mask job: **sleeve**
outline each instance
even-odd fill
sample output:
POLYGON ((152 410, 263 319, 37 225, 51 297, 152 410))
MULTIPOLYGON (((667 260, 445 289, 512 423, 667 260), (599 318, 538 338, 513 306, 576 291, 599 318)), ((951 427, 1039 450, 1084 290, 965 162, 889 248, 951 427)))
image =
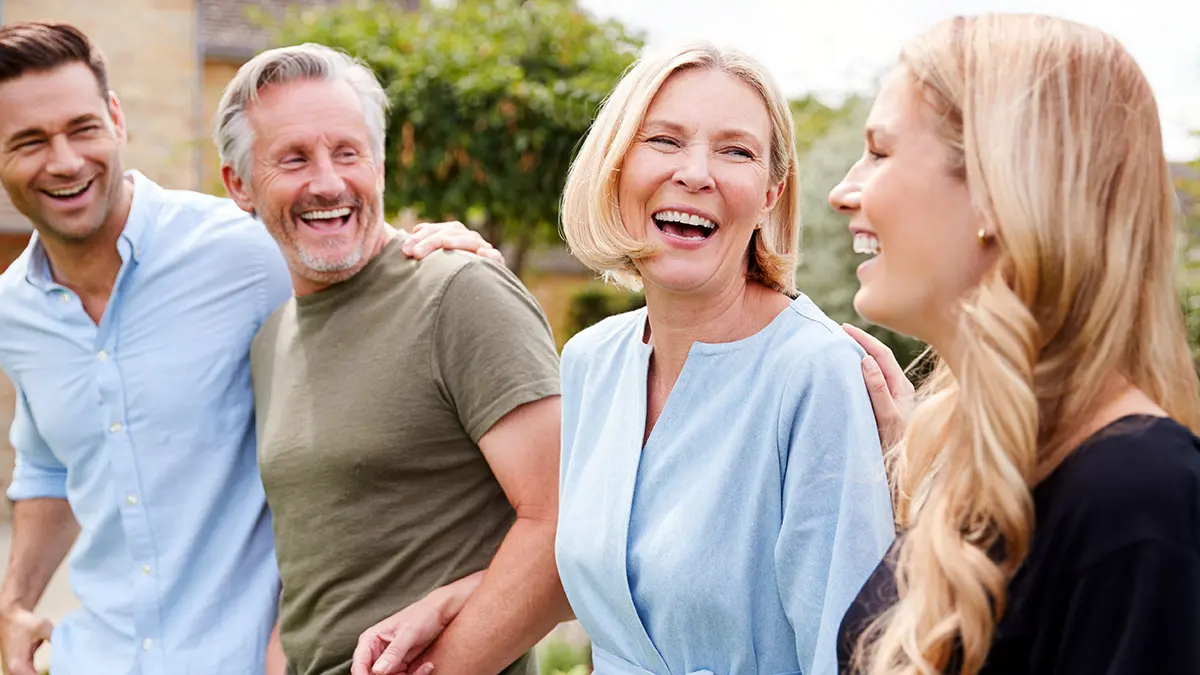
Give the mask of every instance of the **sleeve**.
POLYGON ((806 367, 794 372, 783 404, 792 408, 781 413, 780 448, 786 448, 783 488, 783 522, 774 553, 780 594, 795 635, 798 661, 805 675, 837 675, 836 645, 839 627, 848 608, 886 553, 894 537, 894 521, 876 424, 854 347, 837 339, 806 367))
POLYGON ((9 435, 11 444, 15 451, 15 463, 12 481, 6 493, 10 500, 17 501, 38 498, 53 498, 66 499, 67 470, 54 455, 40 434, 33 419, 27 402, 21 389, 13 380, 16 391, 16 403, 15 412, 9 435))
POLYGON ((586 349, 581 342, 581 337, 577 333, 563 348, 561 360, 561 374, 562 412, 560 456, 560 490, 567 471, 580 418, 582 404, 584 381, 586 349))
POLYGON ((1079 578, 1073 590, 1060 644, 1057 650, 1055 675, 1131 675, 1145 673, 1160 675, 1193 675, 1200 672, 1200 554, 1195 549, 1157 541, 1143 541, 1120 550, 1091 565, 1079 578))
POLYGON ((520 405, 560 394, 559 363, 551 328, 536 301, 513 274, 498 264, 473 258, 455 273, 438 304, 433 341, 433 372, 443 395, 457 411, 460 422, 476 444, 497 421, 520 405))

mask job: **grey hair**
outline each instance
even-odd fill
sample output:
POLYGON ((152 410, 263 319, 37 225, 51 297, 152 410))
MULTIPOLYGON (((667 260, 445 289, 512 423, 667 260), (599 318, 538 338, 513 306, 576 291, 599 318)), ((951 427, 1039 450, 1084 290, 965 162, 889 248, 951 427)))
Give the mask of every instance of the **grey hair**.
POLYGON ((307 43, 299 45, 276 48, 262 52, 243 65, 226 88, 218 107, 213 139, 217 147, 222 165, 229 164, 241 180, 249 180, 254 136, 246 115, 249 106, 258 99, 259 93, 268 86, 304 80, 342 81, 350 85, 359 96, 376 161, 383 162, 387 114, 390 102, 373 71, 362 62, 342 52, 320 44, 307 43))

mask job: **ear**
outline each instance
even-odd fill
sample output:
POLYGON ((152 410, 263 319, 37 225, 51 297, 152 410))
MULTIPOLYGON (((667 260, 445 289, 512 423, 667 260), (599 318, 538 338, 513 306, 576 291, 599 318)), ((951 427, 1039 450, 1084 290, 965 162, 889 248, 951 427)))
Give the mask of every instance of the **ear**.
POLYGON ((777 184, 769 188, 767 192, 763 208, 760 215, 759 222, 766 220, 772 210, 775 206, 782 194, 786 181, 782 181, 777 184))
POLYGON ((254 202, 252 196, 251 186, 242 180, 231 165, 225 164, 221 168, 221 174, 223 182, 228 194, 239 207, 251 215, 255 214, 254 202))
POLYGON ((127 132, 126 121, 118 98, 115 92, 111 91, 109 93, 108 108, 117 138, 123 143, 127 140, 127 132))

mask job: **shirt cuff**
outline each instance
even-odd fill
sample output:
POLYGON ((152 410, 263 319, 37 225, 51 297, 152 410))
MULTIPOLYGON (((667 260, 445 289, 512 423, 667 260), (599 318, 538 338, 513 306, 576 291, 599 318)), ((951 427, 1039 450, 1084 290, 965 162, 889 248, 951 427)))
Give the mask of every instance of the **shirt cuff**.
POLYGON ((66 471, 52 471, 30 470, 28 466, 22 467, 18 462, 14 475, 13 480, 6 493, 7 497, 13 501, 18 501, 39 498, 54 498, 67 499, 66 480, 66 471))

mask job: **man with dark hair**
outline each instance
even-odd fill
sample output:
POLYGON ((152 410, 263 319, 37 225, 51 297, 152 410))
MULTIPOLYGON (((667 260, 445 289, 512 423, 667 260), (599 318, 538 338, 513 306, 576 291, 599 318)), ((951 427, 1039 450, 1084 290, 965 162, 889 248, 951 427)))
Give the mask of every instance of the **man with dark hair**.
MULTIPOLYGON (((12 555, 0 592, 0 650, 10 675, 34 675, 33 654, 53 631, 51 664, 54 675, 191 675, 283 673, 281 653, 268 654, 279 591, 270 520, 257 468, 249 357, 251 339, 269 313, 292 295, 288 268, 265 228, 227 199, 163 188, 136 171, 124 172, 119 154, 126 138, 125 113, 108 87, 104 57, 80 31, 62 23, 38 22, 0 27, 0 184, 36 230, 28 249, 0 278, 0 366, 17 388, 17 406, 10 436, 18 457, 8 495, 14 502, 12 555), (50 578, 74 542, 70 565, 72 585, 83 608, 54 628, 32 612, 50 578)), ((484 244, 477 238, 457 246, 476 249, 484 244)))

